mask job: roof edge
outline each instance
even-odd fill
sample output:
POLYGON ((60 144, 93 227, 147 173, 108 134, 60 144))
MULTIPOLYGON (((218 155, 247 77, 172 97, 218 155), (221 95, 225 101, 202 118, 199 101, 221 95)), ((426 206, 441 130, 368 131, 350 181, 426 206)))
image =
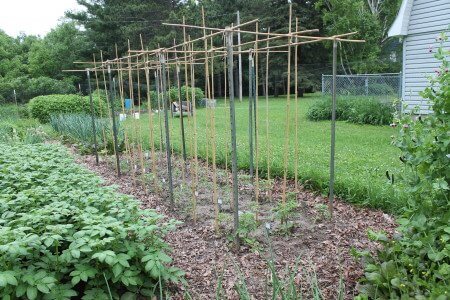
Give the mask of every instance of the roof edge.
POLYGON ((398 14, 394 22, 388 32, 388 37, 402 36, 406 36, 408 32, 408 28, 410 16, 413 4, 413 0, 403 0, 403 1, 398 14))

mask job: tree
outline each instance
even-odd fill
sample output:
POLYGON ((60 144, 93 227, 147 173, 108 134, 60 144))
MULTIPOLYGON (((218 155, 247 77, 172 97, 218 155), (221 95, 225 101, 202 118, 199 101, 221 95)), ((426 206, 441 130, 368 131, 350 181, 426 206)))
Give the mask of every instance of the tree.
POLYGON ((144 41, 154 47, 158 46, 153 43, 156 36, 165 34, 162 24, 167 19, 171 12, 177 9, 179 0, 151 0, 146 1, 136 0, 76 0, 79 4, 85 7, 85 10, 80 12, 66 12, 67 17, 77 22, 85 28, 90 41, 94 42, 97 51, 101 49, 105 51, 105 56, 111 58, 115 58, 115 43, 118 47, 119 55, 127 50, 128 39, 133 49, 140 49, 140 34, 144 41))
POLYGON ((400 0, 389 1, 373 0, 320 0, 315 7, 322 12, 322 19, 327 33, 331 35, 357 31, 358 34, 351 37, 365 40, 365 44, 342 43, 340 46, 340 56, 339 58, 343 72, 348 73, 356 72, 363 73, 377 72, 388 69, 390 62, 387 54, 382 61, 380 58, 387 39, 387 32, 398 10, 400 4, 400 0))
POLYGON ((73 69, 73 62, 77 60, 90 59, 90 54, 93 50, 93 45, 84 33, 77 28, 74 22, 66 22, 59 25, 48 34, 41 40, 35 41, 31 46, 28 57, 29 61, 29 74, 34 77, 45 76, 57 79, 63 79, 71 75, 61 72, 65 69, 73 69))

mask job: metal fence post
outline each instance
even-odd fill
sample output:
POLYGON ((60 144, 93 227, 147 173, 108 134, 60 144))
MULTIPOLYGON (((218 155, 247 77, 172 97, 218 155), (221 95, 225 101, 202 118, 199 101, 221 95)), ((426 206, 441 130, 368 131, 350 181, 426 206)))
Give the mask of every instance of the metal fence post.
POLYGON ((367 75, 365 78, 365 93, 367 97, 369 93, 369 84, 368 80, 369 82, 369 78, 367 75))
POLYGON ((237 163, 237 156, 236 133, 235 106, 234 91, 234 85, 233 62, 233 33, 228 26, 225 32, 226 42, 228 77, 229 94, 230 116, 231 135, 232 153, 232 171, 233 191, 234 213, 234 230, 235 242, 238 250, 240 246, 239 236, 238 234, 239 220, 238 191, 237 163))
POLYGON ((324 74, 322 74, 322 94, 325 94, 325 81, 324 74))
POLYGON ((330 188, 329 197, 329 209, 331 217, 333 213, 334 189, 335 173, 335 148, 336 114, 336 90, 337 68, 337 42, 334 38, 333 43, 333 70, 332 93, 332 109, 331 132, 331 137, 330 160, 330 171, 329 190, 330 188))
POLYGON ((113 85, 111 71, 110 65, 108 62, 108 66, 107 68, 108 72, 109 86, 109 97, 111 109, 113 133, 114 144, 114 148, 116 156, 117 174, 119 178, 121 176, 120 159, 119 155, 118 138, 118 134, 117 125, 115 119, 114 97, 113 90, 113 85))
MULTIPOLYGON (((96 160, 96 164, 98 167, 99 163, 98 149, 96 132, 95 115, 92 93, 90 75, 90 70, 86 69, 87 74, 88 88, 89 97, 92 123, 93 136, 94 148, 94 152, 96 160)), ((98 100, 101 101, 101 99, 98 100)))
POLYGON ((166 67, 166 62, 165 57, 163 53, 161 53, 160 56, 161 70, 162 88, 164 116, 165 128, 166 144, 167 166, 168 171, 169 191, 170 204, 172 209, 174 208, 173 187, 172 175, 171 152, 170 138, 169 134, 170 132, 169 128, 168 113, 168 103, 167 90, 166 67))

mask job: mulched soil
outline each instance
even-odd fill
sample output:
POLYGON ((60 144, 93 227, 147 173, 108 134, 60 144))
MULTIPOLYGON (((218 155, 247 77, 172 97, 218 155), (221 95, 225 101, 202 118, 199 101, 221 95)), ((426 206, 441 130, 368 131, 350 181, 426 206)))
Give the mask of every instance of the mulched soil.
MULTIPOLYGON (((151 208, 171 218, 177 219, 183 222, 176 230, 168 235, 166 239, 172 249, 173 264, 186 272, 187 287, 180 286, 174 287, 174 299, 181 298, 187 293, 194 299, 215 299, 219 281, 223 287, 223 299, 239 299, 235 286, 245 280, 246 287, 254 299, 264 299, 266 283, 269 277, 267 263, 269 256, 274 258, 276 268, 281 277, 286 277, 288 267, 295 271, 295 281, 305 293, 307 299, 310 292, 310 283, 315 274, 323 295, 323 299, 335 299, 341 279, 345 285, 345 298, 352 299, 356 293, 355 288, 357 281, 363 274, 362 263, 351 255, 351 248, 374 251, 379 245, 367 238, 367 231, 371 229, 377 231, 383 230, 392 236, 396 225, 392 217, 382 212, 357 207, 339 200, 334 203, 334 214, 332 219, 327 218, 325 207, 327 200, 321 196, 300 187, 296 197, 299 204, 294 216, 290 220, 295 225, 289 234, 280 233, 281 223, 274 218, 273 210, 281 198, 282 181, 276 179, 271 189, 263 190, 258 209, 258 219, 261 223, 260 229, 250 234, 251 241, 256 241, 256 246, 242 245, 238 252, 230 240, 232 224, 232 210, 229 202, 231 191, 231 176, 227 170, 218 169, 218 199, 222 199, 220 231, 216 232, 214 225, 214 213, 212 179, 212 168, 204 162, 199 162, 199 183, 194 194, 198 195, 196 204, 197 222, 192 221, 192 212, 191 165, 187 165, 183 181, 182 161, 174 156, 175 209, 170 209, 167 193, 166 170, 164 155, 156 152, 158 169, 157 180, 152 180, 148 173, 151 168, 150 158, 144 158, 144 177, 141 171, 127 172, 117 179, 111 158, 101 160, 100 166, 96 166, 94 156, 77 156, 77 161, 104 178, 107 185, 116 185, 121 193, 132 195, 141 201, 143 208, 151 208), (271 224, 269 235, 264 228, 267 223, 271 224), (269 190, 273 198, 268 200, 269 190)), ((241 174, 239 190, 240 212, 255 211, 253 186, 247 175, 241 174)), ((127 164, 124 157, 124 169, 134 165, 134 170, 141 169, 138 157, 130 157, 127 164)), ((287 190, 294 191, 293 182, 289 182, 287 190)))

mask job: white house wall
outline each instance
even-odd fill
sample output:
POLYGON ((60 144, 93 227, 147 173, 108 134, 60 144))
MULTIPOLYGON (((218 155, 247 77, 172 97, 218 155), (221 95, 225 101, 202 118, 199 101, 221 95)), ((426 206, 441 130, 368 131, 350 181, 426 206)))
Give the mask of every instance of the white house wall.
MULTIPOLYGON (((414 0, 409 18, 408 33, 404 40, 403 69, 403 100, 408 106, 409 110, 418 105, 421 107, 422 113, 428 113, 428 106, 426 100, 419 96, 419 92, 423 91, 428 83, 428 76, 434 75, 440 64, 430 51, 435 52, 441 43, 436 40, 440 33, 447 30, 450 23, 450 0, 414 0)), ((450 41, 445 44, 446 48, 450 47, 450 41)))

